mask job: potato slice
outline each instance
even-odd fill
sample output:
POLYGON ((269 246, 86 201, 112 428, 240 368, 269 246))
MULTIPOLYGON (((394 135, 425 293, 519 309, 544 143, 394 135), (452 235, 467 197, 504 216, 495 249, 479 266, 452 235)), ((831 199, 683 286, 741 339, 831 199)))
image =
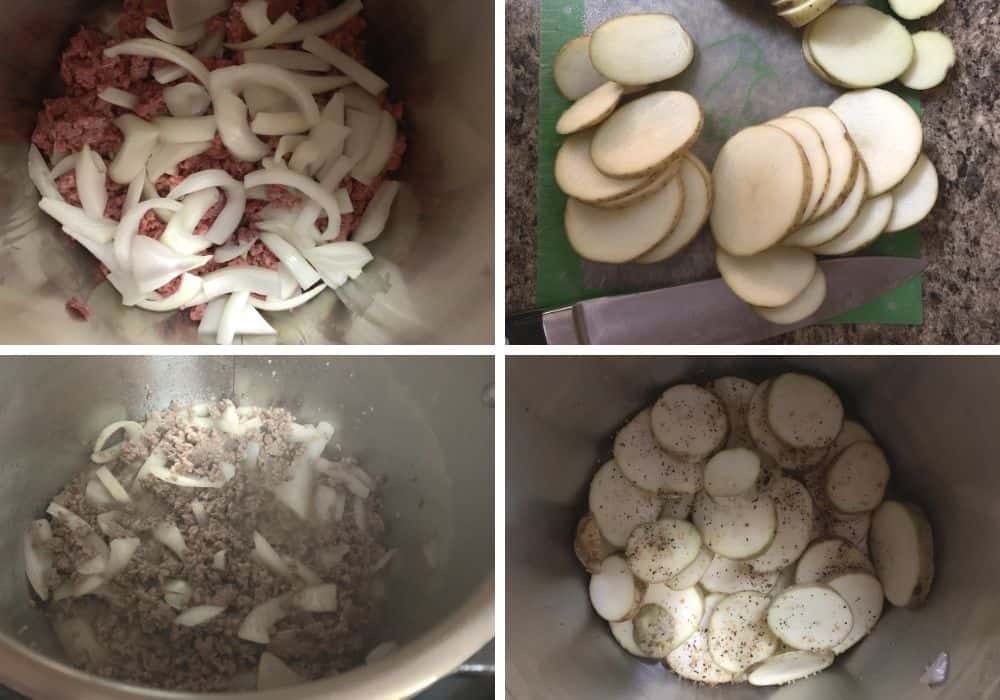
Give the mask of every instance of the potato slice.
POLYGON ((626 560, 635 575, 641 580, 647 583, 660 583, 672 578, 681 572, 697 558, 701 548, 701 538, 695 527, 686 520, 664 519, 653 523, 644 524, 635 528, 629 538, 626 548, 626 560))
POLYGON ((670 643, 671 649, 675 648, 685 641, 698 630, 704 611, 704 600, 702 595, 696 587, 689 588, 678 591, 674 591, 662 583, 648 585, 641 601, 641 606, 653 604, 661 606, 672 616, 674 624, 674 635, 670 643))
POLYGON ((886 500, 873 514, 870 541, 873 559, 887 599, 895 606, 914 608, 924 603, 930 591, 934 576, 933 536, 929 522, 921 510, 912 504, 886 500))
POLYGON ((889 0, 889 4, 894 12, 903 19, 912 20, 918 19, 929 15, 934 12, 943 4, 944 0, 889 0))
POLYGON ((638 609, 644 592, 643 586, 633 575, 626 562, 622 557, 615 555, 609 557, 601 564, 600 571, 590 577, 589 593, 592 606, 598 615, 608 621, 618 621, 632 617, 638 609))
POLYGON ((795 449, 781 442, 770 429, 766 416, 767 396, 773 380, 767 380, 758 386, 752 398, 748 409, 747 422, 750 434, 757 448, 772 458, 779 467, 786 470, 799 471, 822 463, 828 454, 828 448, 802 449, 795 449))
POLYGON ((724 407, 714 394, 696 385, 690 384, 680 384, 665 390, 651 410, 651 422, 653 435, 663 449, 684 459, 697 462, 705 459, 724 445, 728 432, 728 421, 724 407))
POLYGON ((577 557, 580 562, 589 573, 596 573, 600 568, 600 563, 616 551, 615 546, 608 542, 601 533, 594 515, 589 513, 582 517, 578 524, 574 540, 574 550, 577 557))
POLYGON ((851 86, 845 84, 830 76, 815 60, 812 55, 806 42, 803 42, 802 47, 803 56, 807 64, 817 77, 832 85, 842 87, 849 90, 852 89, 851 86))
POLYGON ((767 614, 770 600, 766 595, 750 591, 744 591, 728 596, 718 603, 710 619, 708 627, 708 644, 713 660, 723 669, 732 673, 743 673, 747 668, 772 656, 777 649, 778 641, 766 624, 767 614))
POLYGON ((574 199, 569 199, 565 214, 565 226, 569 243, 581 257, 598 262, 624 263, 642 255, 671 233, 681 216, 684 196, 683 183, 679 178, 674 178, 660 191, 630 206, 619 209, 600 208, 574 199))
POLYGON ((764 319, 777 325, 791 325, 796 324, 814 315, 821 307, 826 299, 827 291, 826 278, 822 268, 817 266, 816 273, 804 291, 790 302, 780 307, 772 308, 753 306, 753 310, 764 319))
MULTIPOLYGON (((604 202, 594 203, 598 206, 615 209, 627 207, 637 203, 660 191, 679 174, 683 159, 670 163, 664 170, 649 177, 641 188, 629 194, 604 202)), ((685 185, 685 200, 682 204, 681 218, 683 218, 687 200, 686 180, 682 180, 682 185, 685 185)), ((680 219, 675 229, 681 224, 680 219)), ((667 238, 672 238, 673 232, 667 238)), ((617 178, 608 178, 613 180, 617 178)))
POLYGON ((724 670, 716 664, 709 651, 707 632, 709 620, 716 607, 726 597, 718 594, 710 594, 704 597, 704 611, 699 628, 688 640, 668 655, 665 661, 668 667, 680 677, 710 686, 735 682, 738 676, 724 670))
POLYGON ((722 277, 733 293, 751 305, 769 307, 779 307, 791 301, 804 291, 816 273, 816 258, 810 252, 795 248, 776 247, 748 257, 739 257, 731 255, 721 248, 717 250, 716 261, 722 277))
POLYGON ((557 154, 555 164, 555 180, 561 190, 570 197, 592 204, 600 204, 621 198, 648 187, 655 178, 643 177, 628 179, 610 178, 599 171, 589 156, 594 133, 591 131, 572 135, 564 141, 557 154))
POLYGON ((836 591, 824 584, 813 583, 793 586, 779 593, 768 609, 767 620, 769 628, 784 644, 795 649, 818 652, 834 648, 847 637, 853 624, 853 616, 850 606, 836 591))
POLYGON ((858 442, 845 449, 832 463, 826 472, 826 494, 831 503, 839 512, 851 515, 872 511, 882 502, 890 476, 890 467, 883 451, 872 442, 858 442))
POLYGON ((797 373, 785 373, 774 379, 767 400, 767 415, 768 423, 776 437, 787 445, 797 448, 824 448, 833 444, 843 425, 844 411, 842 402, 836 392, 825 383, 811 376, 797 373))
POLYGON ((681 161, 679 175, 683 181, 685 197, 681 218, 671 233, 651 250, 638 258, 636 262, 647 264, 661 262, 671 258, 687 246, 701 231, 708 219, 712 204, 711 176, 701 161, 694 154, 687 153, 681 161))
POLYGON ((697 139, 703 127, 704 115, 696 99, 687 93, 675 91, 659 91, 641 97, 619 109, 598 128, 594 137, 591 155, 597 168, 611 177, 631 178, 650 174, 661 170, 684 153, 697 139))
POLYGON ((808 45, 811 56, 822 69, 836 80, 856 88, 874 87, 890 82, 904 73, 914 57, 914 45, 909 33, 901 23, 889 15, 863 5, 838 5, 828 11, 808 28, 803 40, 808 45))
POLYGON ((575 101, 590 93, 606 82, 606 78, 596 71, 590 61, 590 36, 583 36, 572 40, 562 47, 553 62, 553 76, 558 89, 568 100, 575 101))
POLYGON ((779 572, 757 572, 747 562, 734 560, 716 555, 700 580, 701 586, 710 592, 722 594, 731 594, 743 591, 754 591, 767 594, 772 591, 779 578, 779 572))
POLYGON ((701 546, 699 553, 691 563, 675 576, 665 581, 666 585, 673 590, 682 590, 696 586, 705 574, 715 557, 710 550, 701 546))
POLYGON ((793 650, 777 654, 752 668, 747 676, 747 681, 752 685, 762 687, 769 686, 784 685, 806 678, 822 671, 829 667, 835 659, 835 655, 832 651, 811 652, 807 651, 793 650))
POLYGON ((866 200, 866 192, 868 184, 867 170, 864 165, 860 164, 854 183, 847 199, 836 209, 823 218, 801 227, 782 242, 783 245, 810 248, 822 245, 834 239, 849 228, 857 218, 866 200))
POLYGON ((869 179, 868 196, 875 197, 889 191, 901 182, 910 171, 920 155, 923 143, 923 133, 919 118, 912 108, 898 96, 888 91, 876 88, 848 93, 840 97, 830 107, 843 122, 857 147, 867 169, 869 179))
POLYGON ((640 489, 627 479, 613 460, 603 465, 598 471, 591 482, 589 493, 589 506, 601 533, 613 545, 621 548, 625 547, 632 530, 639 525, 657 520, 662 504, 656 496, 640 489))
POLYGON ((663 498, 663 505, 660 514, 660 519, 667 518, 671 518, 683 520, 689 518, 693 506, 694 494, 671 494, 663 498))
POLYGON ((713 169, 714 201, 711 214, 712 232, 719 247, 735 256, 748 256, 765 251, 785 237, 801 219, 811 192, 811 178, 803 150, 791 136, 774 126, 762 125, 748 128, 736 134, 723 146, 713 169))
POLYGON ((726 448, 741 447, 753 448, 753 444, 747 425, 747 415, 750 401, 755 391, 757 386, 754 382, 738 377, 722 377, 705 383, 705 388, 717 396, 723 404, 726 410, 729 423, 729 437, 726 444, 726 448))
POLYGON ((761 462, 759 457, 754 451, 744 448, 734 448, 720 451, 709 460, 704 469, 704 490, 710 496, 717 499, 755 494, 761 475, 761 462))
POLYGON ((675 629, 674 620, 666 608, 656 604, 642 605, 632 622, 633 628, 633 638, 636 647, 642 655, 653 658, 663 658, 673 650, 672 641, 675 635, 675 629))
POLYGON ((742 497, 728 498, 723 502, 712 499, 703 491, 696 496, 691 520, 701 535, 703 543, 715 553, 727 558, 737 560, 751 559, 759 555, 769 547, 777 531, 777 517, 773 500, 768 494, 760 494, 752 498, 742 497))
POLYGON ((638 647, 635 642, 633 631, 634 631, 632 619, 618 621, 608 623, 613 636, 622 648, 629 653, 640 658, 647 658, 638 647))
POLYGON ((814 214, 814 219, 818 220, 839 207, 847 198, 851 192, 860 164, 860 159, 844 125, 832 111, 825 107, 806 107, 789 112, 786 116, 801 119, 809 123, 819 133, 830 164, 830 170, 828 186, 814 214))
POLYGON ((803 0, 789 9, 779 12, 779 16, 786 20, 794 27, 802 27, 807 25, 814 21, 836 4, 837 0, 803 0))
POLYGON ((627 85, 647 85, 669 79, 683 72, 690 64, 694 56, 694 42, 677 19, 670 14, 633 14, 616 17, 599 26, 592 34, 590 45, 590 57, 594 68, 608 79, 627 85))
POLYGON ((845 231, 830 241, 820 246, 813 247, 812 251, 819 255, 846 255, 854 253, 873 243, 884 233, 891 218, 894 205, 892 193, 886 193, 865 202, 857 217, 845 231))
POLYGON ((747 562, 754 571, 760 573, 779 572, 798 560, 809 544, 814 506, 807 489, 799 482, 786 477, 779 477, 767 490, 774 502, 777 515, 777 531, 769 547, 759 556, 747 562))
POLYGON ((845 600, 851 609, 853 621, 852 627, 847 637, 831 649, 837 654, 843 654, 870 633, 880 618, 883 610, 884 598, 882 585, 877 578, 868 572, 858 571, 845 573, 827 580, 827 584, 845 600))
POLYGON ((654 439, 649 408, 641 412, 620 430, 615 438, 614 451, 615 460, 624 475, 641 489, 664 497, 680 493, 693 494, 700 490, 702 485, 702 468, 700 464, 684 461, 664 451, 654 439))
POLYGON ((818 207, 828 188, 830 177, 830 161, 821 138, 819 132, 806 121, 795 117, 786 116, 767 122, 771 125, 783 130, 795 139, 804 152, 811 177, 811 191, 805 208, 801 216, 801 221, 806 222, 813 219, 818 207))
POLYGON ((613 82, 607 82, 581 98, 565 111, 556 124, 556 132, 561 135, 569 135, 598 125, 611 115, 617 107, 624 93, 621 85, 613 82))
POLYGON ((921 154, 913 168, 903 181, 891 191, 895 205, 885 232, 890 233, 904 230, 919 223, 930 213, 936 203, 939 192, 938 174, 934 165, 925 154, 921 154))
POLYGON ((853 570, 863 570, 873 574, 875 569, 866 556, 856 547, 847 541, 837 538, 829 538, 812 542, 797 563, 795 571, 795 582, 799 584, 823 581, 853 570))
POLYGON ((939 31, 922 31, 912 35, 915 51, 912 63, 899 78, 900 83, 912 90, 929 90, 941 84, 958 59, 951 39, 939 31))

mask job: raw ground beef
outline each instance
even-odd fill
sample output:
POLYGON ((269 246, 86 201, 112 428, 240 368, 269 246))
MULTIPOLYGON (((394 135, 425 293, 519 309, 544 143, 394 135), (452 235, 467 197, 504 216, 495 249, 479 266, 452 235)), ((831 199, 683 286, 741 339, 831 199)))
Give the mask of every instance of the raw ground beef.
MULTIPOLYGON (((271 651, 306 679, 317 679, 356 667, 377 641, 371 635, 380 618, 385 576, 373 569, 386 553, 379 481, 365 475, 374 488, 366 499, 351 493, 344 474, 358 475, 360 469, 354 461, 325 462, 316 484, 333 488, 345 503, 339 521, 325 524, 315 512, 305 522, 274 497, 273 488, 286 480, 305 447, 289 438, 294 418, 282 408, 254 409, 242 419, 259 418, 261 426, 236 437, 215 427, 231 402, 210 404, 206 416, 214 420, 211 427, 197 425, 190 410, 177 406, 149 416, 139 437, 125 445, 108 467, 129 492, 131 502, 97 506, 86 494, 93 467, 72 481, 53 500, 77 514, 106 539, 138 537, 142 542, 124 570, 89 596, 63 598, 48 604, 47 612, 58 630, 67 620, 86 619, 107 656, 98 662, 67 649, 73 663, 99 675, 159 688, 202 692, 221 691, 237 687, 255 670, 262 652, 271 651), (254 557, 254 532, 259 532, 293 569, 301 562, 327 583, 336 584, 338 609, 331 613, 305 613, 287 605, 288 616, 274 625, 267 645, 241 640, 235 632, 253 606, 304 587, 302 580, 275 575, 254 557), (223 464, 240 464, 235 476, 219 489, 180 488, 149 476, 133 481, 140 466, 154 450, 163 454, 174 473, 218 480, 224 477, 223 464), (201 625, 187 628, 173 623, 178 613, 163 598, 166 581, 185 580, 192 590, 187 606, 224 605, 225 612, 201 625), (186 553, 180 558, 150 535, 163 522, 174 522, 183 537, 186 553), (242 461, 250 443, 259 447, 259 462, 255 469, 242 461), (203 505, 208 521, 200 526, 191 507, 195 500, 203 505), (103 532, 96 516, 114 510, 117 514, 103 532), (225 550, 225 565, 220 571, 212 565, 218 551, 225 550)), ((45 546, 52 552, 53 566, 47 581, 51 589, 80 580, 79 565, 96 554, 82 533, 52 520, 53 537, 45 546)), ((336 519, 336 506, 326 516, 336 519)))
MULTIPOLYGON (((152 70, 165 64, 162 60, 127 56, 107 59, 103 51, 123 39, 147 36, 145 21, 151 16, 170 24, 165 0, 124 0, 122 14, 117 25, 120 37, 112 37, 92 28, 83 27, 71 40, 60 61, 60 72, 66 95, 45 100, 32 141, 49 158, 77 152, 86 144, 110 161, 121 146, 124 137, 112 120, 129 111, 112 105, 96 97, 103 88, 114 87, 137 94, 140 101, 132 113, 146 120, 167 114, 162 87, 152 77, 152 70)), ((240 180, 261 165, 241 161, 231 156, 218 135, 207 152, 178 164, 177 175, 163 177, 155 185, 162 196, 189 175, 208 169, 221 169, 240 180)), ((322 38, 361 62, 366 62, 365 20, 359 16, 322 38)), ((384 180, 385 174, 368 187, 350 178, 343 183, 353 201, 354 213, 342 215, 340 240, 346 240, 357 227, 378 186, 384 180)), ((281 187, 270 187, 271 200, 263 204, 251 201, 234 240, 245 240, 256 235, 255 216, 263 206, 292 207, 301 205, 302 197, 281 187)), ((329 10, 328 0, 269 0, 269 15, 272 21, 287 12, 302 22, 316 17, 329 10)), ((227 42, 238 42, 253 38, 239 11, 246 0, 234 0, 229 11, 208 21, 209 32, 225 31, 227 42)), ((202 275, 221 267, 247 265, 275 268, 278 259, 262 245, 256 245, 244 256, 222 266, 214 262, 193 272, 202 275)), ((114 220, 120 219, 126 188, 108 180, 109 198, 106 216, 114 220)), ((69 203, 80 205, 73 172, 59 178, 58 187, 69 203)), ((151 211, 142 221, 139 233, 157 239, 166 227, 151 211)), ((386 172, 399 170, 408 145, 402 128, 386 172)), ((223 57, 202 60, 210 70, 242 62, 242 53, 227 50, 223 57)), ((401 124, 404 117, 403 104, 383 99, 384 106, 401 124)), ((195 234, 207 232, 222 206, 211 210, 197 227, 195 234)), ((173 293, 179 286, 179 277, 159 291, 173 293)), ((187 312, 191 319, 198 321, 204 311, 198 307, 187 312)), ((263 138, 274 150, 279 137, 263 138)), ((178 82, 194 81, 189 76, 178 82)), ((274 48, 293 48, 278 44, 274 48)))

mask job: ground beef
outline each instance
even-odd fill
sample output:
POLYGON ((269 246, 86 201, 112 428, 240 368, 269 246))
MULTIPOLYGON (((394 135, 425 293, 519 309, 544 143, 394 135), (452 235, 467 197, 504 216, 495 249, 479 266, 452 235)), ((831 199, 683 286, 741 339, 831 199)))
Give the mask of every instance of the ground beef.
POLYGON ((45 100, 32 141, 49 158, 55 153, 65 154, 78 152, 87 144, 102 156, 111 157, 119 149, 123 141, 123 135, 113 123, 116 108, 100 99, 94 93, 77 97, 63 97, 45 100))
POLYGON ((60 74, 70 96, 77 96, 109 87, 115 87, 128 91, 133 85, 147 80, 151 73, 151 59, 142 57, 124 56, 111 58, 104 55, 104 50, 116 42, 111 38, 96 30, 82 28, 71 40, 68 48, 62 56, 60 74))
POLYGON ((88 305, 76 297, 71 297, 66 303, 65 308, 70 315, 77 320, 86 321, 90 318, 92 311, 88 305))

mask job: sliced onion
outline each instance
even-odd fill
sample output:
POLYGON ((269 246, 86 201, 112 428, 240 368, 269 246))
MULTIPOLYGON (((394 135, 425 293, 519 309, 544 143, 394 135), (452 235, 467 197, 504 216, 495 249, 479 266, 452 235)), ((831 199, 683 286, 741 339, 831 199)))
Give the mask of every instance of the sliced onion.
POLYGON ((247 85, 243 91, 243 97, 252 118, 262 112, 281 112, 294 110, 296 106, 286 93, 270 87, 255 84, 247 85))
POLYGON ((105 55, 109 57, 128 55, 157 58, 176 64, 187 71, 200 82, 207 86, 211 78, 211 74, 202 62, 190 53, 180 48, 159 40, 153 39, 140 38, 126 41, 105 50, 105 55))
POLYGON ((372 664, 388 656, 398 648, 398 643, 391 641, 386 642, 382 642, 369 652, 365 659, 365 664, 372 664))
POLYGON ((330 74, 328 75, 298 75, 297 79, 303 88, 307 90, 312 94, 322 94, 334 91, 350 85, 354 82, 349 76, 330 74))
POLYGON ((246 189, 247 197, 249 199, 261 201, 266 201, 270 200, 270 194, 266 186, 259 186, 261 187, 249 188, 246 189))
POLYGON ((323 565, 328 568, 333 568, 339 565, 350 551, 350 547, 344 543, 333 547, 327 550, 322 550, 316 555, 323 565))
POLYGON ((221 488, 225 485, 226 481, 214 481, 208 478, 198 477, 175 473, 166 467, 157 463, 153 463, 148 470, 148 474, 166 483, 176 486, 186 488, 221 488))
POLYGON ((284 504, 302 520, 306 520, 309 514, 312 498, 314 475, 308 461, 302 458, 297 458, 292 464, 290 478, 275 487, 273 492, 278 501, 284 504))
POLYGON ((159 139, 161 143, 189 143, 210 142, 214 139, 217 129, 216 117, 212 115, 193 117, 160 117, 154 120, 153 124, 160 130, 159 139))
POLYGON ((352 235, 351 240, 360 243, 368 243, 377 239, 384 231, 390 215, 392 207, 400 188, 400 184, 395 181, 384 181, 369 204, 357 228, 352 235))
POLYGON ((290 442, 299 443, 306 443, 320 436, 315 426, 292 423, 287 434, 287 438, 290 442))
POLYGON ((140 202, 142 197, 147 175, 145 171, 141 171, 129 185, 123 205, 122 210, 122 215, 126 214, 140 202))
POLYGON ((213 569, 220 571, 226 571, 226 550, 219 550, 213 557, 213 569))
MULTIPOLYGON (((244 62, 248 64, 255 63, 263 63, 294 71, 315 72, 327 72, 330 68, 330 64, 315 55, 304 51, 281 49, 258 49, 244 51, 244 62)), ((250 4, 243 6, 244 12, 250 4)), ((254 31, 253 26, 250 31, 254 31)))
POLYGON ((337 608, 337 597, 338 589, 336 584, 330 583, 307 587, 293 595, 291 599, 291 604, 298 608, 309 612, 324 613, 335 612, 337 608))
POLYGON ((41 600, 47 601, 49 596, 49 590, 47 582, 47 574, 51 570, 53 561, 51 552, 35 543, 30 529, 23 535, 23 554, 25 562, 25 569, 28 580, 35 592, 41 600))
POLYGON ((98 641, 92 626, 83 618, 76 617, 74 618, 62 619, 56 618, 53 624, 53 628, 60 643, 69 658, 80 665, 97 664, 103 663, 108 656, 108 652, 98 641))
POLYGON ((244 22, 253 34, 259 36, 268 30, 272 24, 268 16, 269 4, 267 0, 251 0, 240 8, 240 12, 244 22))
MULTIPOLYGON (((143 294, 148 294, 162 287, 181 275, 204 266, 212 260, 211 256, 192 256, 179 254, 159 241, 145 236, 139 236, 134 239, 131 253, 133 274, 138 291, 143 294)), ((131 304, 126 300, 127 305, 133 305, 139 300, 133 300, 131 304)))
POLYGON ((306 76, 301 76, 275 66, 260 64, 230 66, 212 72, 210 91, 214 94, 219 91, 240 92, 250 85, 261 85, 279 90, 292 99, 311 127, 319 123, 321 116, 316 100, 304 85, 303 80, 306 76))
POLYGON ((87 502, 94 507, 98 509, 112 506, 116 503, 105 487, 97 479, 90 479, 87 483, 84 494, 87 502))
POLYGON ((184 29, 175 29, 165 25, 154 17, 148 17, 145 24, 146 28, 153 36, 162 41, 175 46, 190 46, 201 40, 206 35, 206 26, 202 24, 196 24, 184 29))
POLYGON ((193 593, 191 587, 186 581, 178 579, 173 579, 165 582, 162 587, 164 593, 163 597, 170 606, 178 610, 183 610, 190 601, 193 593))
POLYGON ((368 527, 367 514, 364 501, 356 497, 353 501, 352 509, 354 522, 358 530, 362 533, 368 533, 368 527))
POLYGON ((141 434, 143 428, 141 424, 133 421, 118 421, 108 425, 100 432, 92 450, 91 461, 98 464, 105 464, 114 460, 120 453, 125 443, 133 440, 141 434), (109 448, 104 448, 108 441, 120 430, 125 432, 125 437, 121 442, 109 448))
POLYGON ((317 172, 323 164, 323 151, 317 142, 312 139, 308 139, 298 146, 289 161, 288 167, 295 172, 311 176, 317 172))
POLYGON ((120 503, 129 503, 131 499, 128 493, 110 470, 107 467, 103 466, 96 470, 95 475, 104 486, 113 499, 120 503))
MULTIPOLYGON (((325 106, 322 113, 322 117, 324 121, 331 122, 343 126, 345 125, 346 107, 346 101, 345 92, 351 88, 345 88, 345 90, 339 91, 332 96, 325 106)), ((368 96, 368 94, 360 90, 362 94, 368 96)))
POLYGON ((54 164, 51 170, 51 175, 54 180, 57 180, 76 168, 79 160, 79 153, 74 154, 69 154, 54 164))
POLYGON ((113 530, 111 525, 117 522, 117 518, 123 514, 122 511, 113 510, 98 514, 96 517, 99 529, 107 536, 111 536, 113 530))
POLYGON ((373 256, 364 245, 354 242, 336 242, 304 251, 304 255, 331 288, 336 289, 346 284, 349 279, 357 278, 362 272, 365 266, 373 260, 373 256))
POLYGON ((304 135, 288 135, 282 137, 279 142, 273 158, 276 165, 286 166, 285 157, 293 152, 308 138, 304 135))
POLYGON ((47 506, 46 513, 50 515, 72 531, 85 533, 93 531, 91 526, 82 518, 72 511, 53 501, 47 506))
POLYGON ((116 106, 133 111, 139 102, 139 97, 134 94, 118 88, 108 87, 102 90, 98 95, 99 99, 116 106))
POLYGON ((179 625, 191 627, 197 626, 205 623, 213 619, 225 611, 226 607, 209 605, 200 605, 186 610, 175 618, 174 623, 179 625))
POLYGON ((216 245, 224 244, 238 228, 246 209, 246 193, 244 185, 234 179, 222 170, 206 170, 190 176, 171 191, 170 198, 180 198, 205 189, 220 188, 226 192, 227 203, 204 237, 216 245))
POLYGON ((153 528, 152 533, 153 538, 165 546, 173 552, 180 558, 184 557, 187 551, 187 547, 182 534, 176 525, 172 522, 167 521, 159 524, 153 528))
POLYGON ((109 545, 109 554, 104 575, 107 580, 111 580, 125 569, 137 550, 141 543, 141 539, 134 537, 129 538, 120 538, 112 539, 109 545))
POLYGON ((176 117, 192 117, 203 115, 211 105, 211 98, 204 86, 194 83, 183 83, 165 89, 163 93, 165 102, 169 112, 176 117))
POLYGON ((264 652, 260 657, 256 677, 256 690, 263 691, 292 686, 302 683, 306 680, 294 671, 276 656, 268 652, 264 652))
POLYGON ((351 133, 350 129, 344 125, 333 121, 323 121, 312 130, 310 138, 318 144, 323 154, 324 163, 336 159, 344 154, 346 142, 351 133))
POLYGON ((301 289, 298 282, 295 277, 290 271, 286 265, 279 263, 278 268, 278 272, 281 279, 281 289, 280 300, 290 299, 300 293, 301 289))
POLYGON ((182 162, 206 152, 212 145, 212 141, 191 143, 167 143, 161 144, 155 149, 148 162, 148 172, 147 177, 150 182, 151 197, 159 196, 155 191, 155 186, 151 183, 165 174, 176 174, 178 165, 182 162))
POLYGON ((226 406, 222 414, 217 421, 217 426, 222 432, 230 434, 236 434, 239 423, 239 417, 235 405, 230 402, 225 402, 226 406))
POLYGON ((338 189, 340 189, 345 179, 358 160, 347 155, 343 155, 335 160, 328 163, 320 172, 320 186, 326 191, 331 193, 338 189))
POLYGON ((288 43, 300 42, 308 37, 325 35, 341 27, 362 11, 363 7, 361 0, 346 0, 334 9, 320 16, 308 21, 300 23, 283 37, 283 42, 288 43))
POLYGON ((235 292, 242 291, 258 294, 268 297, 275 297, 280 295, 280 277, 276 271, 258 267, 238 267, 219 270, 203 275, 204 291, 208 298, 215 299, 221 296, 235 292))
POLYGON ((117 228, 114 237, 114 251, 119 266, 123 269, 131 269, 132 263, 132 250, 142 218, 151 210, 155 208, 162 208, 175 212, 183 208, 180 203, 172 199, 156 198, 141 203, 124 215, 117 228))
POLYGON ((239 626, 237 635, 240 639, 266 645, 270 640, 270 631, 276 623, 288 615, 286 608, 287 600, 287 595, 281 595, 253 608, 239 626))
POLYGON ((91 576, 101 574, 105 571, 107 564, 106 559, 102 556, 98 555, 82 563, 77 567, 77 571, 81 574, 88 576, 91 576))
POLYGON ((352 177, 363 184, 370 186, 374 181, 386 168, 393 155, 397 138, 397 123, 389 112, 383 111, 378 118, 377 128, 370 144, 367 154, 351 172, 352 177))
POLYGON ((254 550, 260 563, 272 573, 280 577, 290 578, 292 574, 286 563, 262 535, 255 530, 253 534, 254 546, 254 550))
MULTIPOLYGON (((238 329, 239 321, 243 312, 247 308, 250 292, 234 292, 227 298, 219 301, 221 305, 221 312, 218 318, 218 328, 216 334, 216 342, 220 345, 228 345, 233 343, 238 329)), ((203 318, 203 324, 199 328, 199 333, 204 333, 209 325, 203 318)))
POLYGON ((130 113, 117 118, 114 123, 124 133, 124 141, 111 166, 109 173, 113 181, 123 185, 131 183, 146 167, 147 162, 155 149, 159 138, 159 129, 154 125, 130 113))
POLYGON ((347 108, 351 108, 371 115, 376 117, 383 109, 381 102, 358 85, 350 85, 341 90, 338 94, 343 96, 347 108))
POLYGON ((341 220, 340 212, 335 199, 331 193, 326 191, 310 178, 303 175, 282 169, 260 170, 248 174, 243 181, 248 188, 260 185, 282 185, 299 191, 317 202, 326 211, 328 218, 328 224, 324 236, 336 237, 339 232, 341 220))
POLYGON ((252 131, 257 135, 272 136, 280 136, 303 133, 309 131, 310 126, 301 112, 259 112, 253 119, 251 126, 252 131))
POLYGON ((70 205, 61 199, 42 198, 39 203, 39 208, 64 226, 70 228, 76 233, 81 235, 91 242, 98 244, 107 243, 113 239, 115 234, 115 223, 108 219, 95 220, 87 216, 83 209, 70 205))
POLYGON ((220 135, 224 144, 233 156, 247 162, 255 162, 260 160, 271 151, 268 146, 254 135, 247 120, 248 114, 248 107, 237 94, 230 90, 213 90, 213 102, 220 135))
POLYGON ((320 275, 306 262, 301 253, 279 236, 272 233, 261 233, 261 239, 264 243, 286 267, 303 289, 309 289, 320 281, 320 275))
POLYGON ((230 49, 240 51, 251 49, 263 49, 277 43, 285 43, 284 36, 299 23, 293 16, 286 12, 263 33, 250 40, 234 44, 227 43, 225 46, 230 49))
POLYGON ((364 160, 371 151, 379 126, 380 116, 368 114, 349 107, 346 111, 346 124, 352 131, 345 144, 345 153, 354 160, 355 166, 364 160))
POLYGON ((104 578, 99 575, 88 575, 77 580, 73 586, 72 593, 72 597, 82 597, 92 593, 102 586, 105 582, 104 578))
POLYGON ((226 263, 246 255, 257 241, 258 237, 253 237, 241 242, 230 242, 218 248, 214 251, 214 258, 217 263, 226 263))
POLYGON ((318 485, 315 491, 314 498, 314 511, 318 519, 322 522, 328 522, 332 517, 332 510, 337 498, 337 492, 334 488, 324 485, 318 485))
POLYGON ((293 574, 301 579, 308 585, 319 585, 323 583, 321 577, 309 567, 299 560, 291 558, 288 558, 287 562, 289 567, 293 574))
POLYGON ((244 465, 252 469, 257 469, 261 447, 260 442, 252 441, 247 444, 244 453, 242 457, 242 461, 244 465))
POLYGON ((159 448, 155 448, 149 455, 143 463, 133 479, 133 486, 138 483, 146 476, 151 474, 154 469, 164 469, 167 461, 164 453, 159 448))
POLYGON ((221 58, 224 54, 224 32, 218 31, 205 37, 193 53, 197 58, 221 58))
POLYGON ((194 518, 198 525, 202 527, 206 526, 208 523, 208 516, 204 504, 199 501, 192 501, 191 506, 194 518))
POLYGON ((193 233, 198 224, 212 207, 216 205, 219 199, 219 191, 215 188, 210 188, 193 193, 185 198, 181 209, 172 217, 159 241, 179 254, 190 255, 199 253, 214 245, 203 235, 197 235, 193 233))
POLYGON ((350 214, 354 212, 353 200, 352 202, 349 192, 344 188, 339 188, 334 194, 340 207, 342 214, 350 214))
POLYGON ((388 87, 388 83, 364 66, 326 41, 314 35, 304 39, 302 48, 326 61, 352 79, 360 86, 373 95, 377 96, 383 93, 388 87))
POLYGON ((164 85, 172 83, 186 76, 189 73, 182 67, 175 64, 168 64, 155 68, 152 72, 153 76, 157 83, 164 85))
POLYGON ((231 0, 165 0, 172 26, 179 29, 185 29, 203 22, 229 9, 231 0))
POLYGON ((183 274, 181 278, 181 284, 173 294, 165 298, 157 294, 152 295, 137 302, 136 306, 145 310, 156 312, 163 312, 172 311, 183 308, 202 291, 202 282, 200 277, 190 274, 183 274))
POLYGON ((377 573, 386 567, 393 559, 396 553, 396 549, 391 549, 386 551, 380 559, 372 566, 371 573, 377 573))

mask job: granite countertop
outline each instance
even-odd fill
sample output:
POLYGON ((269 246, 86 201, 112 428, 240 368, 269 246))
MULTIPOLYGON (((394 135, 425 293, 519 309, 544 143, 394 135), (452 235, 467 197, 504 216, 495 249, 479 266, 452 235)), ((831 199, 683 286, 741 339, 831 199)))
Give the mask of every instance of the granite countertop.
MULTIPOLYGON (((943 85, 925 96, 925 150, 940 170, 941 196, 933 213, 924 224, 924 255, 929 262, 924 281, 925 324, 921 327, 873 326, 820 326, 797 331, 773 342, 820 344, 1000 344, 1000 102, 1000 15, 996 10, 996 0, 948 0, 939 11, 914 27, 939 29, 954 39, 959 61, 943 85)), ((539 40, 539 0, 506 0, 507 52, 506 79, 507 174, 506 217, 506 301, 508 313, 533 307, 535 295, 535 247, 539 40)))

